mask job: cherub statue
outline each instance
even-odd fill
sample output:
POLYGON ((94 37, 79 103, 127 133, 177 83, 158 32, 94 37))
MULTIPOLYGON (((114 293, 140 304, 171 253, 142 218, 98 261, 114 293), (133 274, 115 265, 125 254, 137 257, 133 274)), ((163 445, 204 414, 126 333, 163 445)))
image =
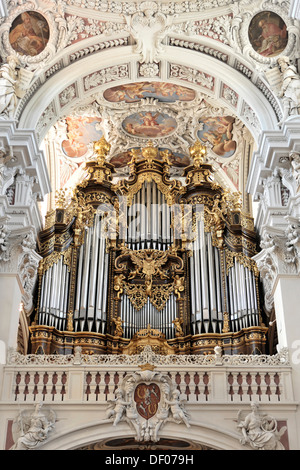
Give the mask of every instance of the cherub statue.
POLYGON ((183 421, 186 426, 190 428, 189 420, 189 416, 184 407, 182 403, 183 400, 181 399, 179 390, 175 389, 172 393, 171 401, 165 398, 165 402, 170 406, 170 410, 174 421, 177 422, 181 422, 183 421))
POLYGON ((179 300, 181 297, 181 292, 185 291, 184 290, 184 277, 181 277, 177 274, 174 279, 174 289, 175 293, 178 297, 179 300))
POLYGON ((17 418, 13 425, 13 434, 15 438, 15 443, 10 450, 30 450, 36 448, 46 440, 50 431, 52 431, 54 427, 56 418, 54 412, 50 410, 43 413, 41 410, 43 404, 41 403, 36 404, 34 412, 32 414, 27 410, 22 411, 17 418))
POLYGON ((114 289, 117 293, 117 298, 120 299, 120 297, 123 292, 123 280, 125 279, 125 275, 121 273, 119 274, 114 276, 114 289))
POLYGON ((178 318, 175 319, 171 322, 174 323, 176 330, 176 336, 178 337, 182 337, 184 334, 181 326, 183 322, 183 320, 178 318))
POLYGON ((123 322, 120 316, 116 318, 113 318, 113 322, 114 322, 116 326, 115 330, 114 335, 117 336, 121 337, 122 336, 124 332, 122 326, 123 322))
POLYGON ((113 426, 116 426, 120 421, 125 413, 127 407, 131 405, 131 402, 128 402, 124 400, 123 394, 122 390, 118 389, 116 392, 116 396, 114 400, 110 400, 108 401, 109 407, 106 413, 107 418, 115 417, 114 418, 113 426))

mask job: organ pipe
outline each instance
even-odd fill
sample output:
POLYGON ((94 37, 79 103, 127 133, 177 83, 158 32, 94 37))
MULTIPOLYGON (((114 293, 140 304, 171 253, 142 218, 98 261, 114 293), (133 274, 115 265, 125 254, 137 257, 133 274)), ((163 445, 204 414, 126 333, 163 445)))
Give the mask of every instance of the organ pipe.
MULTIPOLYGON (((43 258, 40 269, 39 294, 35 328, 50 327, 62 332, 66 331, 80 342, 87 335, 104 345, 95 349, 104 352, 113 343, 125 347, 142 331, 158 330, 175 350, 180 340, 188 350, 199 354, 203 349, 200 338, 213 337, 216 345, 222 343, 225 349, 228 335, 240 334, 250 328, 260 328, 261 338, 264 334, 259 303, 257 267, 251 258, 255 253, 255 234, 251 217, 242 215, 236 195, 230 195, 212 181, 212 167, 204 163, 195 143, 190 152, 191 165, 184 170, 185 184, 169 176, 169 160, 150 144, 143 151, 139 161, 133 156, 128 179, 112 183, 113 166, 107 160, 108 145, 104 142, 97 147, 96 159, 87 163, 88 176, 85 182, 77 186, 70 207, 63 201, 55 211, 48 216, 46 230, 42 232, 40 245, 43 258), (110 238, 111 223, 109 218, 115 213, 118 238, 110 238), (54 242, 50 242, 52 233, 57 234, 54 242), (52 246, 52 252, 46 251, 52 246)), ((256 350, 263 348, 261 344, 252 346, 256 350)))

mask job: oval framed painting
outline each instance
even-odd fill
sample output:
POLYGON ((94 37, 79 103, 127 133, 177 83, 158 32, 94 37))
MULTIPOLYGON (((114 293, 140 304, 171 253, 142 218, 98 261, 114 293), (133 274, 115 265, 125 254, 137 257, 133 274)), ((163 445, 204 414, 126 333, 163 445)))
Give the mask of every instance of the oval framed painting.
POLYGON ((286 25, 280 16, 273 12, 269 11, 264 11, 255 15, 252 19, 250 23, 248 32, 249 40, 254 50, 259 54, 265 57, 273 57, 279 55, 286 47, 288 40, 288 34, 286 25))
POLYGON ((164 137, 174 132, 177 126, 176 120, 170 116, 166 114, 158 112, 156 113, 147 111, 145 112, 136 113, 125 118, 122 124, 124 131, 131 135, 135 137, 146 138, 157 138, 164 137))
POLYGON ((44 50, 48 43, 50 34, 49 26, 47 20, 40 13, 33 11, 25 11, 16 17, 11 26, 9 33, 9 41, 12 48, 21 55, 28 56, 37 56, 44 50))

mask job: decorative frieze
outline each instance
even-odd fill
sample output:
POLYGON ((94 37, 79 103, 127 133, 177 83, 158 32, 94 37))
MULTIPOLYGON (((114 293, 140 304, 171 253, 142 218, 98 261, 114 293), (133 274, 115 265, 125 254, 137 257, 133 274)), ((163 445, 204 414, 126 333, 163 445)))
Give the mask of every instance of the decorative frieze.
POLYGON ((97 72, 92 73, 84 77, 83 82, 84 80, 84 91, 88 91, 101 85, 125 78, 129 78, 129 68, 128 64, 123 64, 121 65, 115 66, 102 69, 97 72))

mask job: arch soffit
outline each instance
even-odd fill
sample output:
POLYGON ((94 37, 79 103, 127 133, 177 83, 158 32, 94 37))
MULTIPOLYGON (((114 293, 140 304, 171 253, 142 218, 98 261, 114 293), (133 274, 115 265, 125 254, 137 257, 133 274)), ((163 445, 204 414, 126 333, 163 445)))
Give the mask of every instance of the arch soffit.
POLYGON ((219 60, 201 53, 189 50, 183 50, 170 46, 165 47, 164 53, 160 55, 159 71, 156 76, 140 76, 139 71, 139 56, 133 52, 132 45, 112 50, 105 50, 84 58, 59 71, 44 83, 40 87, 23 108, 19 123, 19 128, 36 129, 41 142, 49 129, 56 121, 68 115, 76 107, 88 104, 92 101, 92 97, 110 87, 127 83, 139 81, 167 81, 191 88, 214 100, 226 108, 246 125, 257 142, 261 131, 276 128, 277 122, 276 114, 270 103, 254 83, 237 70, 219 60), (223 93, 225 89, 230 90, 228 94, 223 93))
MULTIPOLYGON (((91 423, 87 426, 82 425, 78 428, 70 429, 50 439, 43 445, 40 448, 44 450, 74 450, 103 440, 107 441, 111 439, 134 438, 135 434, 126 424, 121 422, 117 427, 113 427, 111 423, 106 420, 102 423, 91 423)), ((239 433, 210 426, 203 423, 195 424, 191 423, 191 427, 187 429, 184 425, 175 425, 167 424, 161 431, 159 435, 160 439, 166 439, 183 440, 206 446, 216 450, 244 450, 239 441, 239 433)))

